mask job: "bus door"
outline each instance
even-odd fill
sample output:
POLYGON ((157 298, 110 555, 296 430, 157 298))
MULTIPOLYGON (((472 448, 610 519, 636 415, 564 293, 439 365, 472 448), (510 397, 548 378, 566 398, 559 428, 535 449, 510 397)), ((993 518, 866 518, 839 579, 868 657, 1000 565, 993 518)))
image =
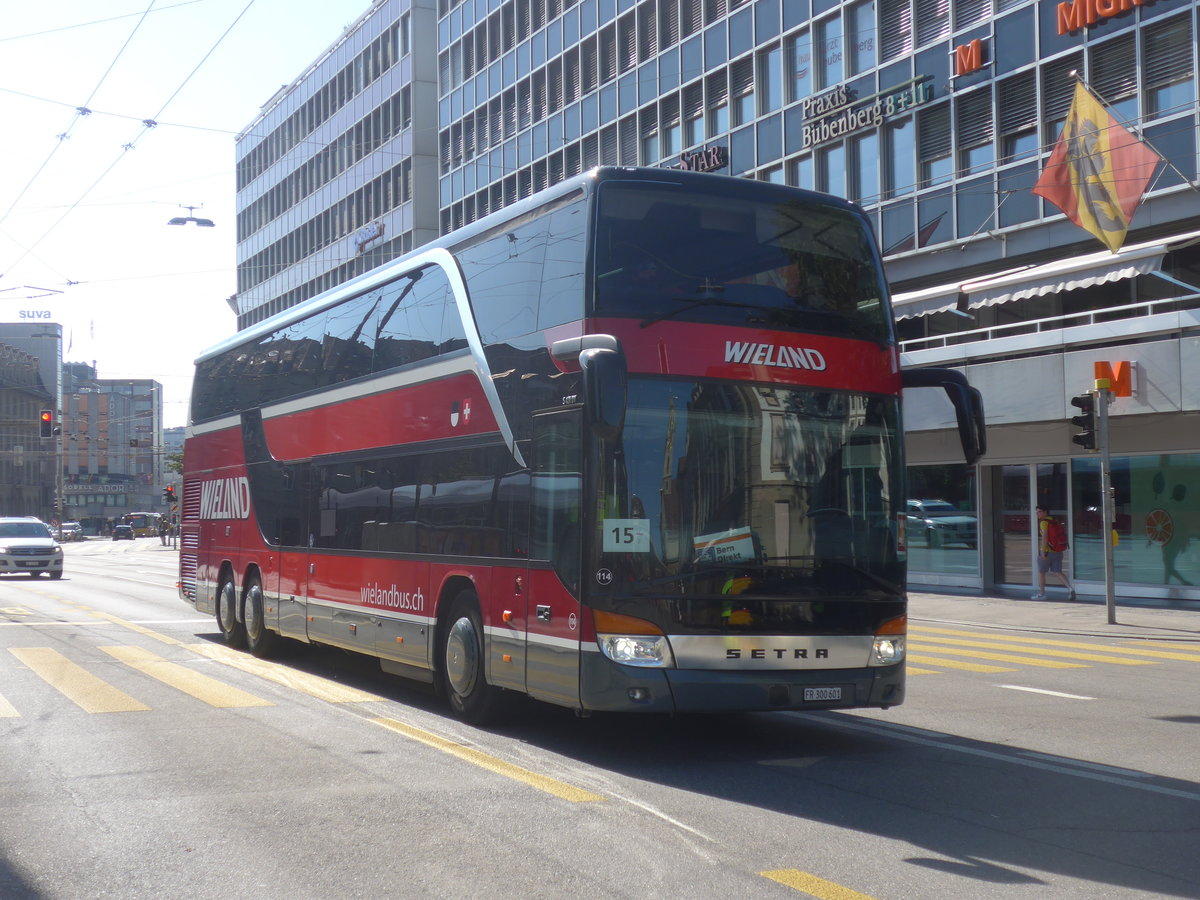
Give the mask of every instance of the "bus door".
POLYGON ((530 555, 531 565, 526 612, 526 676, 528 693, 536 698, 569 705, 579 702, 581 608, 579 600, 582 529, 582 493, 581 410, 569 408, 535 416, 534 424, 530 524, 530 555))
MULTIPOLYGON (((264 585, 269 594, 276 596, 277 624, 280 632, 286 636, 304 639, 308 637, 309 596, 312 564, 311 541, 307 520, 308 467, 276 464, 271 465, 270 481, 263 480, 263 486, 270 486, 271 492, 265 495, 262 521, 264 533, 277 552, 276 562, 277 580, 275 585, 264 585)), ((274 624, 272 615, 268 614, 268 624, 274 624)))

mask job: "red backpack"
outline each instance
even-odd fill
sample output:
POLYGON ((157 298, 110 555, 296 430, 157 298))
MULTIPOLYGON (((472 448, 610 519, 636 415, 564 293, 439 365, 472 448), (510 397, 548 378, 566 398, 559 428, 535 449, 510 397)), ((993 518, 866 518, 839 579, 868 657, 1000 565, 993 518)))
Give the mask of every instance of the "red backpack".
POLYGON ((1067 531, 1065 525, 1057 519, 1051 517, 1047 517, 1046 542, 1050 551, 1055 552, 1064 552, 1069 546, 1067 531))

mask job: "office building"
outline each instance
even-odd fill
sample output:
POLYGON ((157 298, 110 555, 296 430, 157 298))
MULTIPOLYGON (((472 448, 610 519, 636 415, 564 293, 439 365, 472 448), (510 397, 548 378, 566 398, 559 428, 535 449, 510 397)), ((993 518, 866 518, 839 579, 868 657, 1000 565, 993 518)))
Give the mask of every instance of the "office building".
POLYGON ((984 393, 989 419, 989 456, 972 470, 956 462, 951 407, 932 391, 913 393, 907 408, 910 499, 943 499, 976 525, 976 539, 947 545, 915 509, 910 521, 910 580, 914 584, 1016 589, 1033 583, 1032 508, 1039 500, 1071 525, 1070 565, 1080 592, 1103 592, 1103 542, 1098 456, 1073 442, 1071 398, 1092 389, 1099 373, 1120 388, 1108 412, 1116 511, 1115 579, 1122 597, 1200 599, 1200 421, 1200 181, 1197 177, 1197 0, 1115 3, 1045 0, 642 0, 440 0, 436 9, 385 0, 372 8, 252 124, 239 144, 239 323, 242 327, 367 267, 595 165, 680 166, 828 191, 860 202, 875 223, 893 290, 904 364, 959 367, 984 393), (1118 252, 1112 252, 1033 191, 1068 115, 1079 79, 1162 158, 1118 252), (412 119, 393 137, 364 125, 361 137, 341 138, 407 88, 412 119), (413 163, 410 191, 375 201, 375 178, 406 158, 413 163), (381 40, 401 55, 371 81, 372 64, 355 62, 381 40), (332 91, 339 99, 337 126, 304 110, 332 91))

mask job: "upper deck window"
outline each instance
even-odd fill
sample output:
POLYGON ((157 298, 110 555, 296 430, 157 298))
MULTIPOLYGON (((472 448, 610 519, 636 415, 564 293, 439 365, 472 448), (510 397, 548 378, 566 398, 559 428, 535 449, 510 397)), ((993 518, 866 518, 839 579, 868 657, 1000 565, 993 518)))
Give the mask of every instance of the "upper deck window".
POLYGON ((595 311, 597 315, 635 316, 647 321, 674 319, 840 334, 880 341, 890 339, 890 322, 884 308, 882 275, 866 218, 843 206, 825 203, 820 197, 791 190, 750 192, 715 177, 712 192, 685 191, 657 184, 609 182, 600 188, 595 253, 595 311))

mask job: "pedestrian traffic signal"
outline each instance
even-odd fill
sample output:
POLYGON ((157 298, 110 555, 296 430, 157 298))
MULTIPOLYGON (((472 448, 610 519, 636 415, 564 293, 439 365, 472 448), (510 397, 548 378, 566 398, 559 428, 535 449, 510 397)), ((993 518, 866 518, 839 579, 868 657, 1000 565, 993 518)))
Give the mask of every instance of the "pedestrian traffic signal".
POLYGON ((1092 452, 1097 449, 1096 422, 1096 396, 1090 392, 1071 398, 1070 403, 1080 410, 1080 415, 1073 416, 1070 420, 1071 424, 1082 430, 1072 436, 1072 442, 1092 452))
POLYGON ((47 409, 42 409, 40 413, 40 437, 45 438, 52 437, 54 432, 54 417, 53 410, 47 409))

